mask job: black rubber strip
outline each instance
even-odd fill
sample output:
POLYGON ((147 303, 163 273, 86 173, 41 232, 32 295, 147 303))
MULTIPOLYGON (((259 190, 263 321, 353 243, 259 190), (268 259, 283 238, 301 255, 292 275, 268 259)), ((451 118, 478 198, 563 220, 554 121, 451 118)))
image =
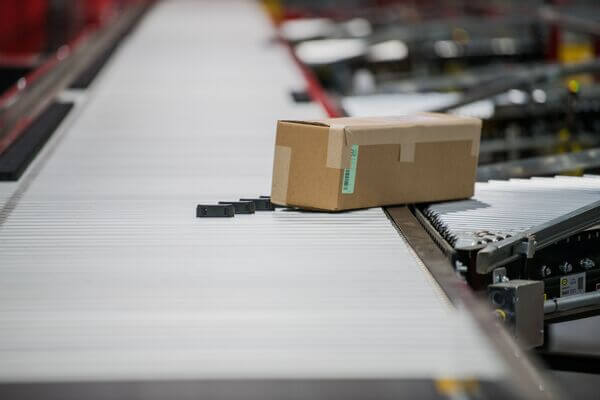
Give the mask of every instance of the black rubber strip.
POLYGON ((15 142, 10 145, 0 156, 0 181, 17 181, 62 121, 73 107, 73 103, 62 103, 54 102, 45 111, 34 120, 15 142))
MULTIPOLYGON (((391 400, 424 399, 441 400, 450 398, 437 388, 434 381, 427 379, 343 379, 314 378, 316 379, 250 379, 172 380, 74 382, 30 383, 0 384, 0 398, 5 399, 34 400, 160 400, 170 399, 187 400, 207 399, 205 400, 269 400, 274 399, 301 400, 362 400, 366 399, 391 400)), ((521 398, 515 396, 510 386, 500 382, 480 381, 475 384, 476 389, 468 390, 463 398, 471 398, 472 391, 476 391, 478 398, 492 400, 521 398)))
POLYGON ((600 356, 593 354, 569 353, 546 351, 537 351, 537 355, 541 358, 548 368, 555 370, 567 371, 594 374, 600 374, 600 356))

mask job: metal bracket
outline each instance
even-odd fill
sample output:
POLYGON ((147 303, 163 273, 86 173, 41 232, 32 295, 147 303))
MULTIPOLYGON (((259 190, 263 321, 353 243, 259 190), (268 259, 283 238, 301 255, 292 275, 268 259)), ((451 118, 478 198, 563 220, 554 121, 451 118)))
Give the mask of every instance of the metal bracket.
POLYGON ((507 269, 504 267, 501 267, 494 269, 492 275, 492 280, 494 284, 504 282, 508 280, 507 275, 507 269))
POLYGON ((533 235, 526 237, 526 241, 524 241, 520 243, 518 248, 518 252, 524 255, 528 258, 533 258, 534 255, 536 250, 537 242, 534 235, 533 235))
POLYGON ((482 274, 487 274, 497 267, 504 265, 521 257, 533 258, 536 252, 550 245, 596 225, 600 224, 600 200, 542 224, 534 227, 522 233, 495 243, 491 243, 477 253, 477 273, 482 274))

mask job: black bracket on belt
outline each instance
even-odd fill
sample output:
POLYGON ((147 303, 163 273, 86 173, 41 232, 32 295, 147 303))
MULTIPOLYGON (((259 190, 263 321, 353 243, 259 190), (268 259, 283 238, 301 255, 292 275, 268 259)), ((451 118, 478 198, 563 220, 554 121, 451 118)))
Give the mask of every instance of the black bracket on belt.
POLYGON ((271 203, 270 198, 265 196, 266 197, 252 198, 243 198, 239 200, 245 202, 249 201, 253 202, 255 206, 255 210, 258 211, 274 211, 276 207, 275 206, 275 205, 271 203))
POLYGON ((235 210, 235 214, 254 214, 256 210, 256 207, 254 202, 250 201, 219 201, 218 204, 226 204, 233 205, 235 210))
POLYGON ((201 204, 197 205, 196 214, 197 217, 234 217, 235 213, 235 209, 234 205, 230 204, 216 205, 204 205, 201 204))

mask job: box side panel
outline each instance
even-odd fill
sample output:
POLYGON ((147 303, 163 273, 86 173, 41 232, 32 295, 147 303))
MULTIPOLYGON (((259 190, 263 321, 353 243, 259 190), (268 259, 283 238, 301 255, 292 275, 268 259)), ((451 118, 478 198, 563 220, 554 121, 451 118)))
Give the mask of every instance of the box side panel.
POLYGON ((345 209, 360 208, 384 205, 466 198, 473 195, 477 161, 477 157, 471 154, 472 140, 462 141, 419 143, 414 144, 414 160, 407 162, 401 162, 402 145, 393 144, 359 146, 354 194, 341 194, 341 207, 345 209))
POLYGON ((278 204, 328 210, 334 210, 338 208, 338 198, 341 175, 341 170, 326 167, 329 128, 326 127, 279 122, 276 141, 276 153, 274 167, 272 194, 272 201, 278 204), (283 172, 286 168, 288 173, 283 172))
POLYGON ((289 173, 291 158, 291 146, 276 145, 275 148, 273 168, 272 178, 271 201, 276 204, 282 205, 286 205, 289 173))

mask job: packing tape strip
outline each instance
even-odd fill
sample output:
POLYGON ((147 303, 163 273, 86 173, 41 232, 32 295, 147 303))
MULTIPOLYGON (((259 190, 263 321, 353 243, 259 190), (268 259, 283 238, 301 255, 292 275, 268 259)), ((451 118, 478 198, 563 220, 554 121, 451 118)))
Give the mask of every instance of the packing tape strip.
POLYGON ((289 176, 292 150, 290 146, 276 145, 274 160, 273 174, 272 178, 273 182, 271 194, 271 201, 277 204, 282 203, 283 205, 287 204, 289 176))
POLYGON ((330 168, 334 168, 338 169, 343 168, 349 168, 350 164, 350 147, 346 144, 345 129, 345 125, 331 123, 329 129, 327 155, 326 166, 330 168))
POLYGON ((401 146, 399 162, 414 162, 415 148, 417 143, 457 141, 471 141, 471 155, 477 157, 479 153, 480 137, 480 128, 473 125, 461 125, 451 124, 443 126, 436 126, 386 127, 376 128, 370 127, 368 132, 364 129, 353 130, 343 125, 331 124, 329 132, 326 167, 339 169, 350 168, 350 150, 352 145, 366 145, 397 144, 401 146))

